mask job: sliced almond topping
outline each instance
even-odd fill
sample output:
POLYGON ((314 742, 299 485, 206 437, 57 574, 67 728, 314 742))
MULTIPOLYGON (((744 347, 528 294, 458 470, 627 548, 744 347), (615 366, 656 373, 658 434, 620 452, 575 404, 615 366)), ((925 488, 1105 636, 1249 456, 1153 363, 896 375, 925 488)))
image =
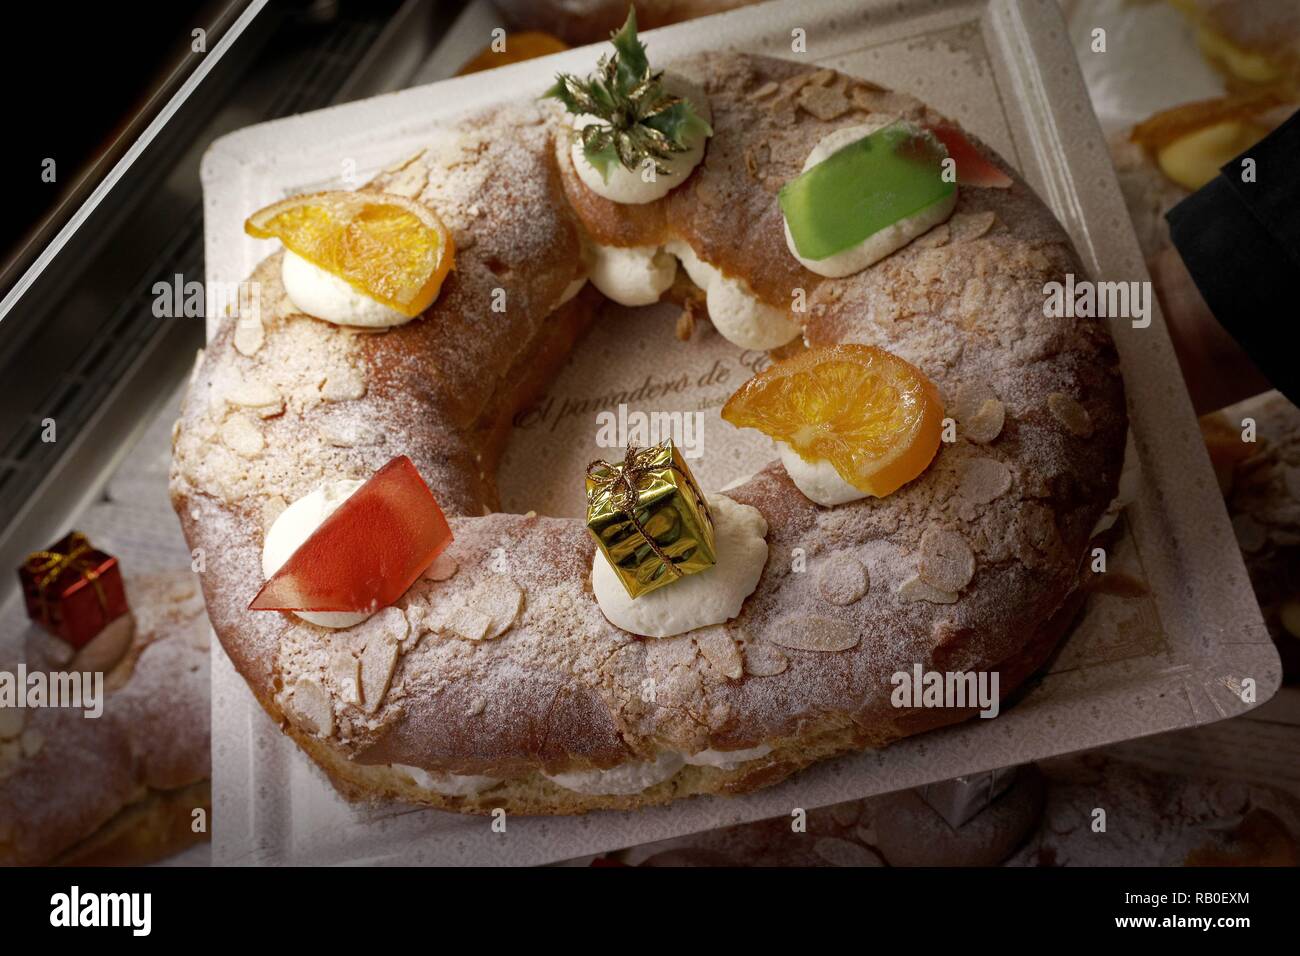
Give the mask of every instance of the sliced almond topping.
POLYGON ((441 581, 450 579, 458 570, 458 561, 443 551, 423 574, 424 578, 433 581, 441 581))
POLYGON ((754 100, 762 99, 773 94, 779 89, 779 85, 775 82, 769 81, 762 84, 749 94, 749 99, 754 100))
POLYGON ((958 491, 963 498, 975 504, 986 504, 1005 494, 1010 488, 1012 483, 1011 471, 1003 462, 989 458, 978 458, 962 461, 958 464, 957 471, 959 483, 958 491))
POLYGON ((381 610, 355 629, 355 637, 364 642, 359 661, 360 676, 359 680, 360 702, 368 713, 373 713, 382 703, 394 671, 402 640, 406 637, 410 627, 405 610, 395 607, 389 607, 381 610))
POLYGON ((466 605, 460 604, 447 610, 437 630, 450 632, 456 636, 466 640, 477 641, 485 639, 493 621, 488 615, 466 605))
POLYGON ((869 590, 869 579, 867 570, 857 558, 849 554, 838 552, 819 564, 818 572, 818 587, 821 594, 827 601, 835 605, 844 606, 854 603, 862 598, 869 590))
POLYGON ((700 629, 691 633, 703 657, 718 671, 731 680, 739 679, 744 674, 744 661, 739 647, 722 626, 713 626, 700 629))
POLYGON ((358 423, 331 420, 323 424, 321 430, 322 437, 330 446, 347 448, 374 443, 377 437, 377 433, 368 427, 358 423))
POLYGON ((971 581, 975 570, 975 558, 969 546, 960 534, 946 529, 931 527, 921 536, 918 575, 924 582, 941 591, 957 593, 971 581))
POLYGON ((355 628, 355 634, 368 644, 381 639, 394 644, 400 643, 407 633, 409 626, 405 611, 394 606, 382 609, 355 628))
POLYGON ((935 588, 926 583, 918 577, 913 577, 901 585, 898 592, 900 599, 906 602, 924 601, 937 604, 949 604, 954 603, 959 599, 957 594, 935 588))
POLYGON ((321 390, 321 396, 325 401, 336 402, 358 400, 366 394, 366 386, 364 378, 360 370, 354 367, 348 367, 333 372, 327 377, 321 390))
POLYGON ((985 383, 965 383, 958 389, 952 405, 952 412, 956 417, 958 421, 965 425, 979 413, 987 401, 997 399, 997 395, 991 386, 985 383))
POLYGON ((1086 438, 1092 434, 1093 426, 1089 413, 1079 402, 1064 393, 1054 392, 1049 394, 1047 401, 1050 412, 1073 436, 1086 438))
POLYGON ((958 243, 972 241, 987 234, 996 221, 996 214, 991 211, 970 213, 957 213, 950 219, 953 242, 958 243))
POLYGON ((967 439, 978 444, 988 444, 999 436, 1005 424, 1005 408, 1002 402, 996 399, 986 399, 972 417, 963 421, 964 434, 967 439))
POLYGON ((523 606, 523 591, 512 582, 498 576, 481 582, 471 593, 467 601, 471 608, 486 616, 490 623, 482 639, 493 639, 506 632, 515 622, 523 606))
POLYGON ((647 666, 653 665, 652 670, 658 669, 669 670, 694 666, 698 653, 698 647, 690 636, 678 635, 653 641, 647 649, 647 666))
POLYGON ((350 448, 357 444, 354 430, 332 424, 322 426, 321 435, 325 443, 333 447, 350 448))
MULTIPOLYGON (((474 641, 493 639, 506 632, 515 622, 523 607, 524 593, 514 582, 498 577, 479 582, 466 597, 454 600, 434 598, 434 604, 425 612, 424 627, 438 633, 449 633, 462 639, 474 641)), ((454 572, 454 565, 450 573, 445 566, 436 573, 445 573, 449 578, 454 572)))
POLYGON ((351 704, 361 704, 361 663, 349 650, 341 648, 335 654, 331 662, 330 670, 335 682, 339 688, 342 699, 351 704))
POLYGON ((860 638, 855 628, 846 622, 824 617, 792 617, 786 619, 773 629, 769 639, 785 647, 802 650, 824 652, 838 652, 855 646, 860 638))
POLYGON ((367 636, 372 631, 380 633, 395 644, 405 637, 409 626, 406 617, 406 612, 398 607, 386 607, 367 621, 367 636))
POLYGON ((23 731, 20 738, 21 749, 24 757, 30 758, 36 756, 44 746, 45 736, 43 732, 37 728, 33 727, 23 731))
POLYGON ((25 710, 15 707, 0 707, 0 740, 16 739, 22 731, 25 721, 25 710))
POLYGON ((264 439, 258 427, 244 415, 232 415, 222 425, 220 431, 222 442, 231 450, 244 457, 255 457, 260 454, 264 447, 264 439))
POLYGON ((858 109, 865 112, 874 112, 877 108, 881 95, 879 91, 863 86, 855 85, 850 88, 850 98, 854 106, 858 109))
POLYGON ((818 838, 814 846, 814 852, 822 859, 834 867, 883 867, 884 863, 880 856, 868 848, 848 840, 831 837, 818 838))
POLYGON ((801 89, 798 96, 798 105, 819 120, 826 121, 834 120, 851 109, 852 105, 841 89, 809 84, 801 89))
POLYGON ((262 505, 262 525, 264 530, 269 530, 276 520, 284 511, 287 507, 287 502, 283 497, 276 495, 265 500, 262 505))
POLYGON ((916 246, 927 248, 937 248, 948 244, 951 237, 951 231, 948 223, 941 223, 928 231, 916 240, 916 246))
MULTIPOLYGON (((397 662, 399 645, 386 636, 378 636, 369 640, 361 654, 360 663, 361 701, 364 710, 369 713, 374 713, 381 704, 389 686, 397 662)), ((404 615, 400 615, 404 624, 405 619, 404 615)))
POLYGON ((320 684, 310 678, 303 677, 296 681, 287 699, 286 712, 291 722, 302 731, 321 736, 329 736, 334 730, 334 718, 332 702, 328 693, 320 684))
POLYGON ((223 397, 227 403, 238 407, 259 408, 266 406, 282 406, 282 398, 280 392, 274 386, 256 379, 246 379, 228 386, 223 397))
POLYGON ((760 677, 777 675, 785 671, 788 665, 788 659, 780 650, 769 644, 762 642, 748 642, 744 648, 744 669, 747 674, 760 677))
POLYGON ((422 635, 430 630, 426 620, 429 609, 427 605, 412 600, 407 607, 405 612, 408 624, 407 638, 403 642, 404 646, 403 650, 408 651, 412 649, 422 635))
POLYGON ((814 73, 803 73, 786 79, 781 82, 781 87, 784 94, 791 95, 797 94, 800 90, 811 81, 814 73))
POLYGON ((265 338, 264 327, 260 319, 241 315, 236 322, 233 338, 234 345, 237 351, 246 356, 252 356, 262 347, 265 338))

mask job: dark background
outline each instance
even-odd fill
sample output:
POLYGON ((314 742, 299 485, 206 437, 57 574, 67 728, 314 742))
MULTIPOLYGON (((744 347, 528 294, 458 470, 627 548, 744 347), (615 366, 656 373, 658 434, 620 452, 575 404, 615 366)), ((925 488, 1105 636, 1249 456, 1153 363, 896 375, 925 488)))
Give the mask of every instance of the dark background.
POLYGON ((190 34, 205 3, 189 0, 138 3, 56 3, 8 4, 0 34, 0 88, 8 92, 7 127, 0 156, 6 192, 0 224, 0 260, 8 259, 16 242, 57 203, 59 195, 71 184, 85 163, 115 138, 125 120, 145 98, 153 82, 178 55, 190 49, 190 34), (47 156, 56 160, 57 183, 41 182, 42 162, 47 156))

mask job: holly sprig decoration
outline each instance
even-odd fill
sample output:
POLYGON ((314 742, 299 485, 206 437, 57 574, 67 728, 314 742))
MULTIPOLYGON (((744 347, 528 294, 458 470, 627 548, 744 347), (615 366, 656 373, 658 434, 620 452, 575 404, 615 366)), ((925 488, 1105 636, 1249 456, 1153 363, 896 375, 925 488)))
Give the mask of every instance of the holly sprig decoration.
POLYGON ((558 74, 556 83, 544 95, 558 99, 571 114, 596 116, 597 120, 578 131, 585 157, 606 181, 615 163, 635 173, 651 162, 656 175, 671 175, 665 164, 675 154, 685 152, 701 137, 712 135, 712 129, 686 100, 668 93, 662 86, 662 71, 652 73, 644 45, 638 40, 634 6, 622 28, 610 37, 615 54, 599 58, 596 72, 584 80, 570 74, 558 74))

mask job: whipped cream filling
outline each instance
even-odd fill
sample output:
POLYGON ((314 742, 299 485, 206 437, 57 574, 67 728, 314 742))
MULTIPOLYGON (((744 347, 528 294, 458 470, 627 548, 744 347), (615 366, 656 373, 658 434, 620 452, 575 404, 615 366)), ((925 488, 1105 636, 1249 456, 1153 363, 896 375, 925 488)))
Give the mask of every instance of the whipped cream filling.
POLYGON ((640 793, 671 778, 686 765, 706 766, 728 771, 767 755, 772 750, 767 744, 753 748, 731 751, 707 749, 694 754, 684 754, 673 751, 663 751, 652 761, 631 761, 612 768, 571 772, 544 776, 563 788, 588 795, 627 795, 640 793))
POLYGON ((727 771, 735 769, 744 764, 761 758, 771 752, 771 746, 761 743, 758 747, 731 751, 708 749, 684 756, 685 762, 690 765, 711 767, 727 771))
POLYGON ((657 246, 618 247, 593 244, 591 251, 593 257, 590 281, 604 296, 624 306, 643 306, 655 303, 673 283, 676 273, 677 263, 673 256, 657 246))
POLYGON ((554 309, 557 309, 571 300, 579 293, 586 284, 588 280, 588 275, 583 275, 571 281, 562 292, 555 304, 554 309))
POLYGON ((830 461, 823 459, 807 460, 785 442, 777 440, 776 444, 783 464, 789 477, 803 495, 816 503, 828 507, 864 498, 869 496, 843 479, 830 461))
POLYGON ((565 789, 580 793, 594 795, 622 795, 639 793, 671 778, 684 766, 685 761, 680 753, 665 750, 653 761, 633 761, 603 770, 588 770, 554 774, 544 774, 548 779, 565 789))
POLYGON ((281 278, 286 293, 296 309, 308 315, 334 324, 373 328, 392 327, 410 322, 411 318, 355 289, 344 280, 317 266, 286 248, 282 259, 281 278))
MULTIPOLYGON (((822 259, 806 259, 798 253, 788 222, 783 221, 788 250, 806 268, 819 275, 834 278, 844 277, 862 270, 901 248, 950 217, 957 202, 958 190, 954 189, 951 196, 879 230, 855 245, 822 259)), ((861 124, 836 130, 821 139, 806 158, 803 168, 805 172, 828 158, 840 149, 896 121, 898 117, 885 115, 861 124)))
POLYGON ((668 637, 706 626, 723 623, 739 614, 745 598, 755 589, 767 560, 767 523, 757 509, 715 494, 708 499, 714 522, 716 565, 632 599, 602 551, 597 550, 593 559, 592 584, 598 605, 610 623, 631 633, 649 637, 668 637))
MULTIPOLYGON (((607 179, 587 160, 578 131, 602 120, 589 114, 575 116, 572 123, 575 133, 571 156, 575 171, 584 184, 595 193, 611 201, 623 204, 645 204, 661 198, 684 181, 703 157, 707 137, 699 137, 686 151, 674 154, 661 165, 667 169, 667 175, 658 174, 650 167, 632 171, 617 163, 611 165, 607 179)), ((689 101, 699 116, 711 125, 712 115, 707 97, 699 87, 678 74, 664 72, 662 84, 666 91, 689 101)))
POLYGON ((1126 435, 1126 443, 1116 495, 1096 522, 1089 537, 1095 537, 1113 526, 1124 509, 1129 505, 1137 501, 1141 487, 1141 473, 1133 432, 1131 426, 1126 435))
POLYGON ((408 777, 419 787, 449 796, 468 796, 475 795, 499 783, 500 779, 487 776, 431 772, 414 766, 399 764, 391 764, 390 768, 408 777))
MULTIPOLYGON (((311 492, 289 505, 276 519, 266 534, 262 552, 262 568, 265 578, 269 579, 334 511, 364 483, 360 480, 340 479, 326 482, 311 492)), ((366 612, 292 611, 301 619, 318 626, 336 629, 352 627, 372 616, 366 612)))
POLYGON ((787 310, 763 303, 742 279, 725 275, 716 267, 702 260, 688 243, 682 240, 672 240, 663 247, 678 258, 694 284, 704 291, 710 320, 721 335, 737 346, 750 349, 772 349, 790 342, 800 334, 800 326, 791 320, 787 310))
POLYGON ((615 247, 593 243, 591 247, 592 260, 591 281, 607 298, 626 306, 643 306, 655 303, 673 285, 679 260, 693 282, 704 292, 710 320, 724 338, 742 348, 767 350, 788 343, 800 334, 800 325, 792 320, 786 310, 762 302, 743 279, 727 276, 714 266, 703 261, 684 240, 673 240, 662 246, 615 247))

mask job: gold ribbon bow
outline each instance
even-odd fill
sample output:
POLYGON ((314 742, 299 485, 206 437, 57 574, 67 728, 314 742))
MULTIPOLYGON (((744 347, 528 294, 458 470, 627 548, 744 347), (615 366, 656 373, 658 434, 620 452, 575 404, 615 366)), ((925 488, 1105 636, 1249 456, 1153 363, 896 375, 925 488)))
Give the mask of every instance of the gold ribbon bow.
POLYGON ((50 621, 50 607, 46 591, 67 569, 76 570, 93 586, 102 608, 107 612, 108 606, 107 598, 99 581, 99 572, 86 556, 94 550, 86 536, 79 532, 74 532, 68 537, 69 549, 66 553, 44 550, 30 553, 24 565, 26 571, 37 577, 36 584, 38 598, 41 606, 42 620, 48 625, 50 621))
POLYGON ((637 514, 640 502, 640 492, 637 486, 641 478, 652 470, 672 470, 685 477, 697 502, 707 519, 708 515, 704 502, 689 475, 670 458, 666 464, 655 463, 655 458, 660 448, 655 446, 644 448, 629 444, 623 462, 619 466, 603 460, 592 461, 587 467, 586 476, 601 489, 607 491, 620 512, 626 515, 654 553, 676 579, 685 575, 647 531, 637 514))

